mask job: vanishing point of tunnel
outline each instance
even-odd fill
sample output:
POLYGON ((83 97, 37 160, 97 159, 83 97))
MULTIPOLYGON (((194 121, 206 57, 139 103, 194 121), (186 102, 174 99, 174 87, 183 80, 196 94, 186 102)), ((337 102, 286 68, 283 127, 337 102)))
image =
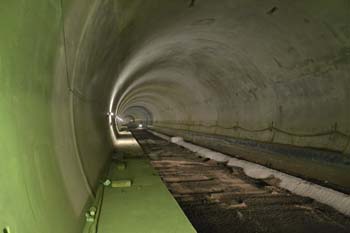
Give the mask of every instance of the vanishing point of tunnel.
POLYGON ((282 233, 350 233, 350 0, 308 0, 302 1, 280 0, 0 0, 0 233, 282 233))

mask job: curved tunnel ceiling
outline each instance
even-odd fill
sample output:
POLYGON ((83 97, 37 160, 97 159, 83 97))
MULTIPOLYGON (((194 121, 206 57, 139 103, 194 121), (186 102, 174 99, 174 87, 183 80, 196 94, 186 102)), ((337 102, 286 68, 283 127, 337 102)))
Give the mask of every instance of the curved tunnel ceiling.
MULTIPOLYGON (((350 154, 350 2, 346 0, 321 1, 317 0, 304 1, 214 0, 73 0, 51 1, 42 0, 24 1, 3 0, 0 4, 0 80, 0 121, 2 125, 0 132, 0 158, 7 163, 0 163, 0 182, 3 191, 0 196, 0 230, 9 225, 11 232, 67 232, 72 233, 81 232, 86 208, 95 196, 99 181, 106 170, 113 146, 110 136, 107 113, 114 112, 129 119, 142 119, 159 131, 200 133, 309 147, 324 148, 350 154)), ((341 159, 342 173, 330 167, 328 174, 334 175, 333 179, 349 187, 348 168, 341 159)), ((317 169, 311 158, 307 166, 317 169)), ((315 170, 300 168, 310 173, 315 170)))
POLYGON ((152 124, 153 115, 152 114, 148 109, 142 106, 131 106, 125 111, 124 115, 121 116, 125 123, 132 122, 142 122, 146 124, 152 124))
MULTIPOLYGON (((116 74, 112 109, 121 114, 130 106, 143 106, 153 113, 154 125, 178 128, 187 125, 213 125, 223 128, 239 126, 253 131, 273 127, 283 132, 290 132, 294 137, 282 133, 274 138, 275 142, 348 151, 347 139, 342 136, 349 135, 350 115, 348 108, 350 80, 348 76, 350 71, 349 3, 345 1, 336 1, 331 3, 315 1, 304 3, 293 2, 226 1, 215 2, 214 1, 194 1, 194 6, 189 6, 187 1, 170 2, 166 1, 147 3, 134 2, 133 17, 127 36, 130 39, 122 44, 128 51, 116 74), (331 131, 335 128, 341 134, 333 133, 318 137, 316 135, 331 131)), ((244 137, 266 141, 270 141, 271 136, 257 134, 244 137)), ((221 134, 235 136, 227 130, 221 134)), ((204 127, 196 129, 203 132, 209 131, 204 127)))

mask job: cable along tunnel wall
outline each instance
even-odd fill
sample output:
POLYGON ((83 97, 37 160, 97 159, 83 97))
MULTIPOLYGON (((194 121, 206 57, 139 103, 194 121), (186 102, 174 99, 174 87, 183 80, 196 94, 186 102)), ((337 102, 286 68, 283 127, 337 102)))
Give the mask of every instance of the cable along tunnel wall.
MULTIPOLYGON (((208 1, 198 1, 194 5, 175 14, 176 8, 172 9, 173 17, 154 22, 150 20, 139 24, 151 26, 154 30, 147 30, 142 38, 136 37, 139 43, 132 46, 131 52, 122 64, 113 93, 114 101, 112 105, 121 116, 136 106, 142 106, 152 113, 153 129, 171 135, 177 135, 198 144, 309 179, 342 191, 348 193, 350 186, 350 180, 347 175, 349 167, 350 140, 349 135, 350 120, 349 101, 350 74, 349 34, 350 4, 343 1, 337 1, 330 3, 312 1, 304 4, 287 2, 278 3, 250 1, 224 1, 220 4, 208 1), (269 153, 258 151, 253 153, 234 148, 236 143, 272 148, 279 153, 269 153)), ((134 27, 133 36, 141 36, 134 27)), ((139 110, 138 115, 147 116, 139 110)))
POLYGON ((334 150, 349 154, 349 112, 347 107, 349 100, 349 36, 345 28, 349 28, 349 4, 338 0, 331 5, 313 2, 307 5, 281 3, 274 7, 264 3, 233 1, 225 1, 221 4, 202 1, 171 19, 151 24, 158 29, 147 33, 138 46, 133 46, 132 52, 122 65, 115 90, 115 105, 120 114, 135 106, 143 106, 152 112, 154 125, 159 127, 176 129, 306 147, 334 150))

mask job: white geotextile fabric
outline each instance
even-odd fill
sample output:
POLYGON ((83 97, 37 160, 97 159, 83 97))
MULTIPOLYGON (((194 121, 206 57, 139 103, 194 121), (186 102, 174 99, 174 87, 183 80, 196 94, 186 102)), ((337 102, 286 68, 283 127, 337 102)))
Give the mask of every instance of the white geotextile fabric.
POLYGON ((346 194, 324 187, 287 174, 275 170, 250 162, 234 158, 230 156, 199 146, 186 142, 180 137, 169 137, 159 133, 150 130, 151 133, 164 139, 181 146, 204 157, 220 162, 227 162, 227 166, 242 168, 247 176, 257 179, 264 179, 272 177, 277 178, 279 181, 278 186, 300 196, 309 197, 319 202, 330 206, 342 213, 350 216, 350 196, 346 194))

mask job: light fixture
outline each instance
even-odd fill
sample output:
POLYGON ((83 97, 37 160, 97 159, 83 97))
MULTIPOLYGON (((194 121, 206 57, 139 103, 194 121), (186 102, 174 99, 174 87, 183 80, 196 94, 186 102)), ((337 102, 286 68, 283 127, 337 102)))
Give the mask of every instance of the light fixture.
POLYGON ((117 115, 115 117, 117 121, 122 122, 124 122, 124 119, 123 119, 117 115))

